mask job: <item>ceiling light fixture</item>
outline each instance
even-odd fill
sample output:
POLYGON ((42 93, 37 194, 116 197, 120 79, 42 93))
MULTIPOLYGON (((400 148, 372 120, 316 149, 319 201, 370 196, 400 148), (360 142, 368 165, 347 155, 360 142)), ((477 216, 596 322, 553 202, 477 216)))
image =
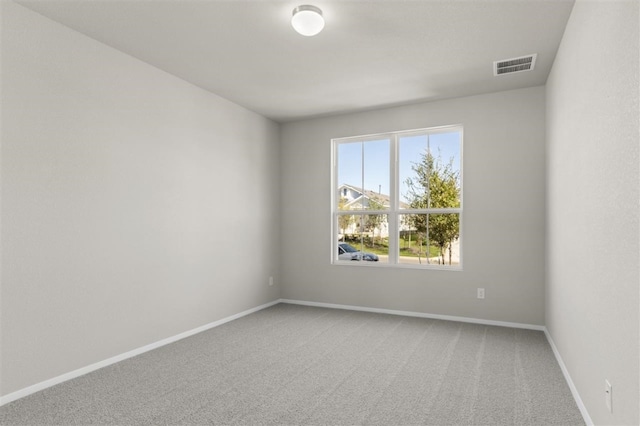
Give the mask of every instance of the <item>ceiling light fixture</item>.
POLYGON ((313 36, 321 32, 325 24, 321 9, 311 5, 303 5, 296 7, 293 11, 293 15, 291 21, 293 28, 302 35, 307 36, 313 36))

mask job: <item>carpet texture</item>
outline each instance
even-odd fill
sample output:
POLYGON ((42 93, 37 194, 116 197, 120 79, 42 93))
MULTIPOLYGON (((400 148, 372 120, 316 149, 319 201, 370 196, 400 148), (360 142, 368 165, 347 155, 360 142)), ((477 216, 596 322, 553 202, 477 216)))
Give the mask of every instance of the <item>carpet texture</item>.
POLYGON ((191 337, 104 368, 0 407, 0 425, 92 425, 175 425, 198 424, 244 425, 521 425, 580 425, 584 423, 544 334, 536 331, 370 313, 279 304, 191 337))

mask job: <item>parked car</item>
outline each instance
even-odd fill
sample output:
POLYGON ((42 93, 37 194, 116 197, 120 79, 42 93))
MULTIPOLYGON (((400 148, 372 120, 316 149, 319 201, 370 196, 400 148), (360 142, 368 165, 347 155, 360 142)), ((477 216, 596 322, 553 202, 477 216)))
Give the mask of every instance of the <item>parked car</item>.
POLYGON ((339 260, 343 260, 360 261, 360 260, 377 262, 379 259, 377 255, 372 253, 361 252, 349 244, 347 243, 338 243, 338 256, 339 260))

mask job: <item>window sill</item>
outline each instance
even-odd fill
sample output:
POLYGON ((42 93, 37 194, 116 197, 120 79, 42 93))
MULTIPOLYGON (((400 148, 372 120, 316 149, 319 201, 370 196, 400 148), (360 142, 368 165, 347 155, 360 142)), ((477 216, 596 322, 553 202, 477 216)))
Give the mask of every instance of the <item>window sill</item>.
POLYGON ((463 269, 462 265, 454 265, 450 266, 446 265, 430 264, 412 264, 400 263, 396 264, 362 261, 332 261, 332 266, 352 267, 375 268, 407 269, 422 270, 454 271, 462 271, 463 269))

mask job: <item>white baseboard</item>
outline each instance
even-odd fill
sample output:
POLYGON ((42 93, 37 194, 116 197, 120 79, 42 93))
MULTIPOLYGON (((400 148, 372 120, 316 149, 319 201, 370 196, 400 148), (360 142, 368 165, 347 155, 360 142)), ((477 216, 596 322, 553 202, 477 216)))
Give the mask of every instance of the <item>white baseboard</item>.
POLYGON ((274 305, 280 303, 280 300, 276 300, 239 313, 210 323, 176 335, 144 346, 87 366, 44 381, 0 397, 0 406, 66 381, 83 375, 118 362, 138 355, 196 334, 218 326, 274 305))
POLYGON ((454 316, 407 311, 394 310, 377 308, 366 307, 326 303, 305 301, 286 299, 280 299, 280 302, 284 303, 327 308, 370 312, 404 316, 416 317, 452 321, 497 326, 544 331, 545 327, 540 325, 536 325, 520 323, 497 321, 454 316))
POLYGON ((571 378, 569 373, 555 344, 547 328, 545 326, 544 331, 545 335, 550 345, 567 383, 570 389, 576 403, 580 411, 587 426, 593 426, 594 424, 580 396, 576 387, 571 378))

